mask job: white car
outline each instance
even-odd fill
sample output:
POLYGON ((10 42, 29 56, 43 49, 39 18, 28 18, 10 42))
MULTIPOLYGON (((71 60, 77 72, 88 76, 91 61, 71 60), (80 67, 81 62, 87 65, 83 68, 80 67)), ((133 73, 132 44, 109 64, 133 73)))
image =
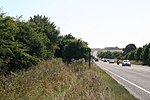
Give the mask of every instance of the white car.
POLYGON ((131 64, 129 60, 124 60, 123 59, 122 66, 131 66, 131 64))
POLYGON ((115 63, 114 60, 109 60, 110 65, 111 63, 114 64, 115 63))

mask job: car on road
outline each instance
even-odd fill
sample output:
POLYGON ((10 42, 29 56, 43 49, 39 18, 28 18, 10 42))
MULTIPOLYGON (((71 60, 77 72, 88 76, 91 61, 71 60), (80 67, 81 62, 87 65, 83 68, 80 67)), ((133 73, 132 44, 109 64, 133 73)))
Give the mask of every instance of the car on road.
POLYGON ((104 58, 103 62, 107 62, 106 58, 105 60, 104 58))
POLYGON ((114 60, 110 59, 112 60, 109 60, 109 64, 112 64, 110 63, 114 64, 114 60))
POLYGON ((131 64, 129 60, 123 60, 122 62, 122 66, 131 66, 131 64))
POLYGON ((98 58, 95 58, 95 62, 98 62, 99 61, 98 58))

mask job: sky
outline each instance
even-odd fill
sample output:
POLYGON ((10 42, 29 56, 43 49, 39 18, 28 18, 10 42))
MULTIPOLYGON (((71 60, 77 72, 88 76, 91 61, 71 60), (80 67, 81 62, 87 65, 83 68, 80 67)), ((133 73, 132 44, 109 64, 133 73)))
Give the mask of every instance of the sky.
POLYGON ((50 21, 54 22, 57 26, 58 27, 60 27, 60 31, 62 35, 70 34, 70 33, 75 37, 84 41, 88 42, 88 46, 92 48, 97 48, 114 47, 119 46, 117 47, 123 48, 127 45, 131 43, 135 44, 137 47, 141 47, 146 44, 150 43, 150 0, 0 0, 0 8, 10 16, 14 16, 13 17, 22 15, 23 17, 26 21, 35 15, 40 14, 40 15, 44 15, 50 18, 50 21))

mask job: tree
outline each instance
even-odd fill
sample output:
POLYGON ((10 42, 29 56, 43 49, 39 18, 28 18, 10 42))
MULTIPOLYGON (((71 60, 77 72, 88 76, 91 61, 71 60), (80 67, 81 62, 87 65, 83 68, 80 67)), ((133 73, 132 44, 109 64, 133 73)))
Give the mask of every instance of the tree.
POLYGON ((5 17, 5 14, 7 14, 3 11, 2 10, 0 7, 0 16, 1 18, 5 17))
POLYGON ((136 59, 134 57, 135 51, 132 51, 128 53, 128 55, 127 59, 132 60, 136 59))
POLYGON ((88 57, 89 47, 87 46, 88 44, 80 39, 77 39, 70 34, 65 36, 59 36, 60 33, 59 28, 57 30, 55 25, 54 22, 50 22, 49 18, 44 16, 40 16, 40 15, 35 16, 28 21, 27 22, 23 21, 20 20, 21 17, 20 17, 16 19, 12 17, 8 16, 6 16, 0 9, 0 60, 0 73, 4 73, 12 71, 14 71, 30 67, 34 64, 35 64, 42 59, 50 59, 54 57, 54 52, 56 57, 61 57, 65 60, 70 62, 72 58, 77 59, 83 58, 87 59, 88 57))
POLYGON ((146 46, 144 52, 143 56, 143 60, 144 64, 148 64, 149 55, 150 51, 149 52, 150 45, 150 44, 146 46))
POLYGON ((137 49, 136 50, 134 56, 134 57, 136 61, 140 60, 140 57, 142 52, 142 48, 140 47, 137 49))
POLYGON ((65 46, 64 52, 64 56, 65 60, 70 62, 72 60, 70 59, 74 59, 78 60, 82 58, 88 59, 89 54, 88 56, 89 49, 86 42, 83 41, 79 39, 78 40, 74 39, 70 40, 70 42, 68 43, 69 44, 65 46))
POLYGON ((19 41, 18 42, 16 38, 17 36, 17 32, 18 34, 20 30, 18 26, 16 21, 12 17, 8 16, 1 16, 0 19, 0 49, 0 72, 3 73, 7 72, 11 70, 16 70, 31 66, 32 64, 36 63, 36 59, 30 55, 26 53, 27 48, 23 46, 25 45, 19 41))
POLYGON ((47 40, 46 44, 46 48, 48 52, 47 57, 48 58, 52 58, 54 55, 55 51, 58 47, 59 33, 60 35, 59 27, 57 30, 56 28, 56 24, 55 26, 54 22, 50 22, 50 19, 48 17, 40 15, 35 15, 32 19, 32 16, 29 21, 30 22, 34 24, 35 26, 36 33, 37 33, 43 36, 46 35, 49 40, 45 39, 47 40))
POLYGON ((112 52, 112 56, 114 57, 111 58, 115 58, 120 59, 122 55, 122 52, 112 52))
POLYGON ((121 52, 112 52, 108 51, 106 52, 98 52, 97 56, 100 58, 106 58, 110 59, 119 58, 123 55, 122 54, 121 52))
POLYGON ((123 55, 125 55, 131 51, 135 50, 136 48, 135 44, 128 44, 123 50, 123 52, 124 50, 123 55))
POLYGON ((97 57, 102 58, 104 58, 104 53, 102 52, 98 52, 97 57))
POLYGON ((67 39, 77 39, 75 37, 70 34, 72 33, 65 35, 64 38, 67 39))
POLYGON ((150 67, 150 48, 149 51, 148 60, 148 64, 150 67))
POLYGON ((59 36, 58 48, 56 49, 55 53, 55 57, 60 57, 64 59, 65 59, 64 52, 66 46, 72 41, 77 40, 75 37, 70 34, 68 34, 64 36, 59 36))
POLYGON ((144 55, 145 47, 143 47, 142 50, 140 57, 140 60, 143 61, 144 55))

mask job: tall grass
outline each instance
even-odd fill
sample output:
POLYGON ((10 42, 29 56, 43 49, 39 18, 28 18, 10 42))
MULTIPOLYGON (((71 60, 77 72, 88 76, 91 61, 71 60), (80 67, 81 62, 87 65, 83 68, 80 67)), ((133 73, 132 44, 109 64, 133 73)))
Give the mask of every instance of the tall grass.
POLYGON ((69 64, 65 64, 60 60, 62 59, 55 59, 48 61, 44 61, 33 67, 27 71, 23 71, 18 73, 13 73, 8 77, 0 76, 0 100, 135 100, 135 98, 126 90, 103 71, 93 64, 92 65, 91 69, 88 69, 88 65, 84 62, 80 61, 74 61, 73 63, 69 64))

